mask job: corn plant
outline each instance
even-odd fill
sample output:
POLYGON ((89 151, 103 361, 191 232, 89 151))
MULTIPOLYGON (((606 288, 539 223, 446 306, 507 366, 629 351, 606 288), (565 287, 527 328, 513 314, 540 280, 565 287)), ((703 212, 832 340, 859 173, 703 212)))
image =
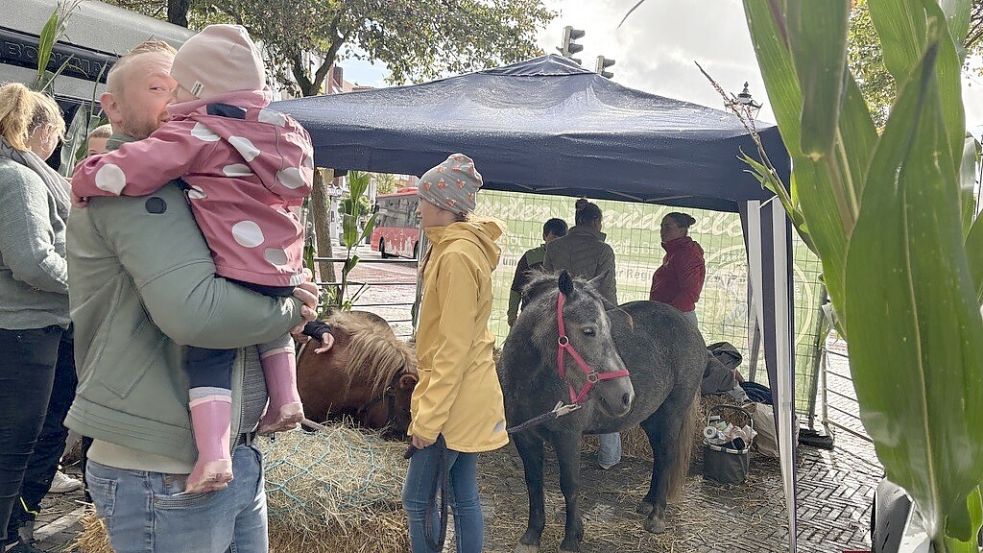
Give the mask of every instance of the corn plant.
POLYGON ((752 42, 783 140, 794 164, 790 183, 782 183, 765 157, 747 158, 752 172, 777 195, 799 232, 822 259, 824 279, 835 309, 840 332, 846 335, 861 416, 888 478, 912 495, 936 553, 978 551, 977 535, 983 520, 980 488, 983 478, 983 228, 976 210, 973 175, 979 156, 979 144, 966 135, 960 75, 971 6, 970 0, 868 0, 887 68, 897 84, 897 97, 882 132, 877 129, 847 63, 847 39, 851 0, 743 0, 752 42))
POLYGON ((35 91, 53 94, 53 85, 55 80, 72 62, 71 56, 67 59, 53 71, 48 70, 54 46, 64 33, 67 26, 67 22, 73 12, 78 8, 82 0, 71 0, 67 1, 59 1, 55 9, 45 24, 39 36, 37 72, 35 79, 31 86, 35 91))
POLYGON ((367 287, 363 284, 350 298, 346 298, 350 273, 360 261, 357 251, 358 245, 363 243, 372 233, 376 217, 375 213, 368 217, 360 229, 360 222, 369 210, 365 200, 370 181, 370 174, 357 171, 350 171, 347 180, 349 191, 349 199, 342 203, 342 232, 341 243, 346 249, 346 256, 342 271, 341 282, 333 297, 335 307, 341 310, 351 310, 354 303, 367 287))
MULTIPOLYGON (((898 85, 898 95, 882 133, 878 133, 846 60, 850 0, 744 0, 748 24, 770 100, 794 167, 788 194, 781 197, 787 211, 805 227, 822 260, 825 281, 848 344, 861 416, 889 479, 905 488, 915 501, 937 553, 945 551, 977 551, 976 539, 983 517, 979 488, 983 475, 983 227, 976 215, 973 194, 977 144, 966 135, 961 88, 962 45, 968 28, 970 0, 869 0, 871 15, 884 51, 885 62, 898 85)), ((755 169, 768 188, 784 187, 770 170, 755 169)))

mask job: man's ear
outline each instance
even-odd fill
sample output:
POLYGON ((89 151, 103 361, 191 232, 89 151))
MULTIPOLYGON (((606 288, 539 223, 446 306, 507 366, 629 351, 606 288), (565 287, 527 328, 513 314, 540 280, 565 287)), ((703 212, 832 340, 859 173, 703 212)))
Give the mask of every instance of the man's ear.
POLYGON ((102 109, 106 114, 111 124, 118 126, 120 118, 120 111, 114 95, 109 92, 104 92, 100 97, 100 104, 102 109))

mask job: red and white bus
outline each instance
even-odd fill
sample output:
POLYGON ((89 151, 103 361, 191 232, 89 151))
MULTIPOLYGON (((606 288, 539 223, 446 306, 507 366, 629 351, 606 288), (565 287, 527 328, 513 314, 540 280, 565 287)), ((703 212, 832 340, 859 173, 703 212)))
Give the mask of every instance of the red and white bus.
POLYGON ((376 223, 371 238, 371 247, 380 252, 382 258, 395 257, 417 258, 419 252, 417 247, 420 234, 419 226, 420 222, 417 212, 418 199, 416 187, 405 187, 392 194, 378 196, 376 200, 376 223))

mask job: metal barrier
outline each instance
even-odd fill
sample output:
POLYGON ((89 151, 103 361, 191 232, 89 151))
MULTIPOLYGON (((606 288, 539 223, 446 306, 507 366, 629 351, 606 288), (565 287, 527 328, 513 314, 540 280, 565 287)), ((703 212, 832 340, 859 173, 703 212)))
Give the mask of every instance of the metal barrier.
POLYGON ((834 427, 865 441, 873 442, 864 429, 860 417, 860 406, 853 389, 853 380, 849 370, 845 371, 830 366, 830 357, 848 361, 849 357, 845 354, 829 349, 828 344, 824 344, 822 352, 822 423, 827 428, 834 427), (835 413, 838 421, 830 417, 830 411, 835 413))
MULTIPOLYGON (((416 296, 417 280, 394 281, 386 280, 351 279, 347 282, 349 298, 363 290, 359 301, 353 302, 353 307, 373 312, 383 307, 385 312, 394 309, 404 309, 407 315, 403 317, 380 315, 397 328, 410 324, 409 332, 395 332, 400 337, 409 337, 413 334, 412 330, 414 321, 412 314, 416 296), (373 300, 373 296, 381 296, 385 294, 368 294, 372 291, 381 292, 396 287, 414 287, 413 292, 409 295, 414 301, 392 301, 377 298, 373 300)), ((418 263, 418 259, 370 259, 360 258, 357 266, 370 265, 410 265, 415 268, 418 263)), ((347 258, 329 257, 313 257, 314 262, 345 263, 347 258)), ((323 289, 341 287, 341 282, 334 282, 316 281, 317 285, 323 289)))

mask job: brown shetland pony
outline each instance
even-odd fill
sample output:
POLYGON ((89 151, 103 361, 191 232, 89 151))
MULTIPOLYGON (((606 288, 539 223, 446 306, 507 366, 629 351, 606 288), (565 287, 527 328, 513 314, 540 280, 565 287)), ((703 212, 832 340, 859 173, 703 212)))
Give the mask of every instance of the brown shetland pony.
POLYGON ((330 351, 320 354, 314 352, 316 342, 305 344, 298 355, 297 366, 298 388, 307 418, 316 422, 345 417, 350 417, 363 427, 386 430, 394 437, 405 437, 410 420, 410 402, 413 389, 418 381, 415 351, 411 345, 397 338, 385 320, 371 313, 354 311, 336 313, 327 318, 336 342, 330 351))

